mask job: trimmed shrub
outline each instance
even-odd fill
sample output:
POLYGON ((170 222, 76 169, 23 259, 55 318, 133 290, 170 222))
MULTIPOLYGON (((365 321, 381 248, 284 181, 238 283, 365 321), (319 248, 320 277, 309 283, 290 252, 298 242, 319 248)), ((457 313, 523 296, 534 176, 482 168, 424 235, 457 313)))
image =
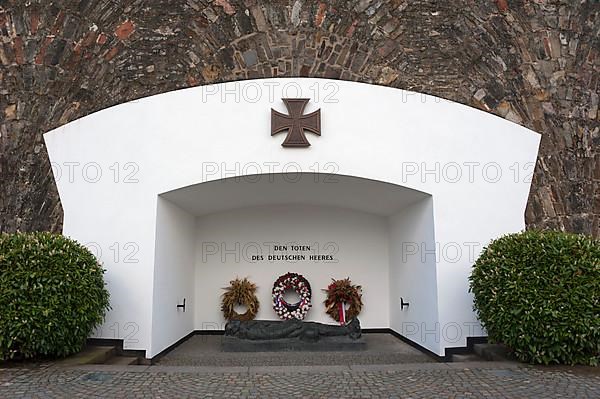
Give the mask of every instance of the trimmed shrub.
POLYGON ((105 313, 109 306, 109 295, 104 283, 103 276, 104 271, 92 253, 80 244, 61 235, 41 232, 37 233, 0 234, 0 359, 47 357, 63 357, 80 351, 94 328, 103 321, 105 313))
POLYGON ((600 242, 590 237, 553 231, 529 231, 502 237, 492 242, 484 251, 475 264, 470 280, 470 289, 475 298, 474 306, 480 320, 487 330, 491 341, 502 343, 512 349, 519 360, 532 363, 543 364, 555 363, 597 365, 600 354, 600 242))

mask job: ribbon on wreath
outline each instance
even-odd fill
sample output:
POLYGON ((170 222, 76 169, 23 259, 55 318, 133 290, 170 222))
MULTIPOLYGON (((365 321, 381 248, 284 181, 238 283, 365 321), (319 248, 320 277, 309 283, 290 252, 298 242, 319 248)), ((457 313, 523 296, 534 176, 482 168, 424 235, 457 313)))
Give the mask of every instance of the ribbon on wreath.
POLYGON ((339 302, 338 305, 339 319, 340 325, 344 326, 346 323, 346 315, 345 302, 339 302))

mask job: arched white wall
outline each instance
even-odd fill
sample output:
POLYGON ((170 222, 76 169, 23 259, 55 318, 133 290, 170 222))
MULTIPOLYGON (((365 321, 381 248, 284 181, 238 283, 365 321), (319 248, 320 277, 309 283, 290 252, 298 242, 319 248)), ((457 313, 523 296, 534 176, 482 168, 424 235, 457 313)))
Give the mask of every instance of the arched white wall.
MULTIPOLYGON (((475 242, 482 246, 498 235, 524 228, 523 217, 530 185, 527 175, 533 171, 540 135, 513 123, 465 106, 400 90, 358 83, 315 79, 268 79, 194 88, 158 95, 107 109, 68 124, 46 134, 45 138, 64 210, 64 233, 101 250, 100 257, 106 269, 113 307, 99 335, 104 337, 125 336, 122 325, 134 323, 138 331, 134 340, 125 340, 126 348, 147 350, 150 357, 158 352, 152 345, 153 305, 157 195, 177 188, 236 175, 270 172, 279 173, 294 171, 336 173, 393 183, 432 194, 436 244, 444 247, 452 243, 462 244, 475 242), (311 97, 306 113, 320 107, 322 115, 322 137, 309 136, 312 146, 306 149, 287 149, 280 146, 283 136, 270 136, 270 107, 285 112, 280 97, 311 97), (134 263, 123 263, 123 256, 116 259, 113 248, 122 248, 132 243, 137 246, 134 263), (499 180, 489 174, 491 165, 500 172, 499 180), (115 334, 108 328, 116 323, 120 326, 115 334), (451 173, 452 166, 460 172, 460 178, 451 173)), ((472 263, 468 256, 450 260, 442 257, 436 261, 440 323, 470 323, 475 321, 467 288, 467 279, 472 263)), ((461 342, 451 342, 442 337, 436 350, 441 355, 446 347, 461 346, 461 342)))

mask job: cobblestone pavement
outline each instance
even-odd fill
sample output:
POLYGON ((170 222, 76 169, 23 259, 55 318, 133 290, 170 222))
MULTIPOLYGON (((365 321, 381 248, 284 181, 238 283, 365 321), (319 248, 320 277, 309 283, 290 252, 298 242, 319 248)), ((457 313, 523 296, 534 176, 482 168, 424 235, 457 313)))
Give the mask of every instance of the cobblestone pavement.
POLYGON ((0 398, 146 398, 151 397, 164 398, 216 397, 221 398, 243 397, 278 398, 285 397, 374 398, 384 397, 413 398, 600 398, 600 372, 575 373, 564 370, 535 368, 508 363, 480 363, 431 363, 400 365, 257 367, 219 368, 195 367, 139 366, 81 366, 76 368, 44 367, 29 369, 0 369, 0 398))
POLYGON ((257 365, 270 366, 332 365, 369 364, 400 364, 434 362, 432 358, 420 351, 406 344, 389 334, 364 334, 367 345, 367 350, 354 352, 296 352, 292 354, 283 352, 225 353, 221 351, 221 336, 193 336, 170 352, 159 361, 159 365, 178 366, 253 366, 257 365))

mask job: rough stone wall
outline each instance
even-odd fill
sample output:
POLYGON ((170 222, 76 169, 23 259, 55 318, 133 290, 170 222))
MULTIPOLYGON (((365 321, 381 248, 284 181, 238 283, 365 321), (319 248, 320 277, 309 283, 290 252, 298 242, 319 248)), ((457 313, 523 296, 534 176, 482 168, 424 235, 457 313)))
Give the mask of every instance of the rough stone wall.
POLYGON ((62 212, 42 137, 44 132, 100 109, 137 98, 189 86, 249 78, 283 76, 324 77, 373 83, 428 93, 483 109, 544 134, 526 217, 529 227, 549 227, 600 235, 600 117, 598 112, 600 55, 600 5, 598 0, 358 0, 349 1, 165 0, 0 0, 0 231, 61 230, 62 212))

